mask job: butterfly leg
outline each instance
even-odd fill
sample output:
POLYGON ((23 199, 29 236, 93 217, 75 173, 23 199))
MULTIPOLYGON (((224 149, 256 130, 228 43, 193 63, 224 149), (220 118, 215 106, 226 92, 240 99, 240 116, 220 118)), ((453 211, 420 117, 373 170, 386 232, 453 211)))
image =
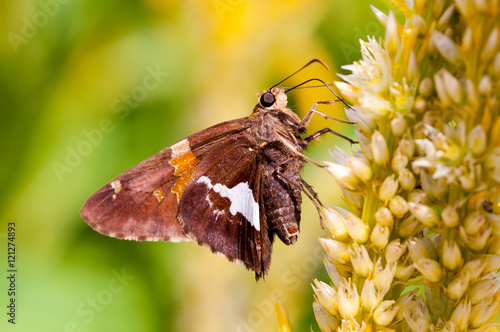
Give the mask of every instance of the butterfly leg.
POLYGON ((340 100, 336 100, 332 101, 320 101, 313 104, 313 105, 301 121, 300 125, 303 127, 307 126, 311 119, 314 114, 317 114, 321 116, 325 119, 330 119, 335 120, 342 123, 353 124, 356 122, 352 122, 344 120, 329 116, 315 109, 320 104, 332 105, 336 102, 342 101, 340 100))
POLYGON ((289 162, 286 162, 277 167, 275 170, 276 175, 282 180, 291 185, 305 194, 310 200, 313 204, 317 210, 320 218, 320 222, 323 229, 322 211, 323 209, 323 204, 319 199, 318 195, 308 183, 301 178, 299 183, 287 177, 282 171, 285 167, 294 160, 289 160, 289 162))
POLYGON ((315 207, 318 212, 318 214, 320 218, 320 224, 322 228, 323 229, 324 229, 323 222, 323 213, 322 215, 323 209, 323 205, 321 201, 320 202, 318 194, 314 191, 314 190, 307 182, 302 179, 301 180, 301 184, 302 190, 311 201, 315 207))
POLYGON ((305 193, 311 201, 314 201, 318 203, 318 206, 323 206, 319 199, 318 195, 308 183, 301 178, 298 184, 297 181, 293 181, 285 175, 282 171, 289 165, 295 161, 292 159, 286 161, 280 165, 274 170, 275 174, 283 180, 295 187, 297 189, 305 193))
MULTIPOLYGON (((278 140, 284 144, 292 153, 301 158, 308 161, 317 166, 323 168, 327 166, 323 165, 322 165, 316 162, 310 158, 306 156, 300 151, 298 151, 296 147, 292 144, 290 142, 284 135, 282 136, 279 131, 276 132, 278 140)), ((306 144, 307 146, 307 141, 306 144)))
POLYGON ((326 133, 331 133, 337 136, 346 140, 350 143, 352 144, 356 144, 359 142, 354 140, 353 140, 329 128, 325 128, 323 129, 318 131, 304 138, 307 144, 316 139, 322 135, 326 133))

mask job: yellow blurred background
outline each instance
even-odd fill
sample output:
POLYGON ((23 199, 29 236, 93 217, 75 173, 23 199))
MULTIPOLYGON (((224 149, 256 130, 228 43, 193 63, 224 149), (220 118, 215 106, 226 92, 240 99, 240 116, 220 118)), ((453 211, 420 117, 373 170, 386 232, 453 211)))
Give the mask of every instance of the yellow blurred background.
MULTIPOLYGON (((315 277, 326 279, 318 239, 323 234, 316 211, 304 196, 301 233, 297 245, 287 247, 276 240, 270 274, 257 284, 252 273, 192 243, 145 243, 113 239, 94 232, 80 217, 79 210, 85 199, 112 178, 165 147, 193 133, 216 123, 249 115, 257 101, 255 93, 281 80, 313 58, 320 58, 331 66, 330 72, 316 63, 282 85, 291 86, 314 76, 331 83, 342 65, 351 63, 360 56, 358 39, 370 35, 381 36, 384 30, 370 11, 369 3, 388 11, 380 1, 302 1, 286 0, 143 1, 51 0, 23 1, 4 0, 0 5, 0 91, 1 104, 0 137, 3 147, 0 165, 0 268, 0 331, 277 331, 275 298, 281 298, 295 331, 318 330, 312 311, 313 294, 310 284, 315 277), (10 221, 16 224, 16 325, 7 322, 7 225, 10 221)), ((319 193, 323 203, 342 205, 339 192, 333 180, 324 170, 308 165, 302 175, 319 193)), ((302 117, 314 102, 335 98, 325 87, 289 92, 289 105, 302 117)), ((335 145, 350 147, 345 141, 331 136, 312 146, 307 155, 319 162, 330 159, 328 151, 335 145)), ((319 118, 312 119, 310 133, 328 126, 352 137, 352 127, 319 118)), ((341 105, 318 108, 331 115, 343 118, 341 105)))

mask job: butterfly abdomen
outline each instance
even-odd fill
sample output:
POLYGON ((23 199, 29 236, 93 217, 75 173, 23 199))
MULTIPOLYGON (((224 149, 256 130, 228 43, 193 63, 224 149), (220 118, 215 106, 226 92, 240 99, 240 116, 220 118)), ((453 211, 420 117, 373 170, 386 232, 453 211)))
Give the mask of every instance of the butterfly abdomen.
POLYGON ((266 180, 266 190, 264 190, 264 205, 266 218, 270 232, 277 234, 281 241, 288 245, 295 243, 300 229, 301 191, 290 187, 285 181, 281 180, 279 175, 277 173, 273 174, 269 174, 266 180))

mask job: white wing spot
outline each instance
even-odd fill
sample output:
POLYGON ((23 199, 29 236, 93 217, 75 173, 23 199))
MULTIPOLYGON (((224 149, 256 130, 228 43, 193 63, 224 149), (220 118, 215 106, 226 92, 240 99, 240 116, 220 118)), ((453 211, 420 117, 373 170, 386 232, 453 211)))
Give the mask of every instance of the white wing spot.
POLYGON ((171 146, 172 153, 171 154, 171 158, 173 159, 178 157, 190 151, 189 142, 187 139, 185 139, 178 142, 171 146))
POLYGON ((196 183, 203 183, 210 189, 214 188, 213 187, 213 186, 210 179, 209 178, 205 176, 201 176, 197 181, 196 183))
POLYGON ((220 194, 221 197, 224 197, 229 199, 231 203, 230 209, 230 213, 235 216, 238 211, 245 217, 256 230, 260 231, 259 205, 255 202, 252 191, 249 187, 248 182, 240 183, 233 188, 229 188, 224 185, 218 183, 213 186, 210 179, 205 176, 201 176, 197 181, 197 183, 204 183, 209 188, 220 194))

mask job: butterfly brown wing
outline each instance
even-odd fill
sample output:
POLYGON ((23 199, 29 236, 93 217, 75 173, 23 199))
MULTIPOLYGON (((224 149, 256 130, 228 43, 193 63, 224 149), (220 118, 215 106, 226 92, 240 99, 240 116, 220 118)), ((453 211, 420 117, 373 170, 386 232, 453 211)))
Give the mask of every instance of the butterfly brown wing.
POLYGON ((133 167, 115 178, 90 197, 84 204, 80 212, 84 220, 97 231, 103 234, 118 238, 131 239, 142 241, 148 240, 179 241, 188 241, 192 240, 189 234, 185 232, 182 226, 176 218, 178 214, 179 201, 190 178, 199 163, 213 146, 227 137, 242 131, 249 127, 251 121, 245 118, 225 122, 203 130, 161 151, 133 167))
POLYGON ((272 237, 268 230, 265 211, 260 211, 264 206, 261 191, 263 179, 261 153, 257 141, 247 132, 240 132, 218 143, 200 162, 193 173, 181 199, 178 214, 187 231, 191 234, 198 244, 208 246, 212 251, 220 253, 232 261, 238 261, 242 263, 249 269, 253 270, 258 278, 264 275, 270 266, 272 249, 272 237))

